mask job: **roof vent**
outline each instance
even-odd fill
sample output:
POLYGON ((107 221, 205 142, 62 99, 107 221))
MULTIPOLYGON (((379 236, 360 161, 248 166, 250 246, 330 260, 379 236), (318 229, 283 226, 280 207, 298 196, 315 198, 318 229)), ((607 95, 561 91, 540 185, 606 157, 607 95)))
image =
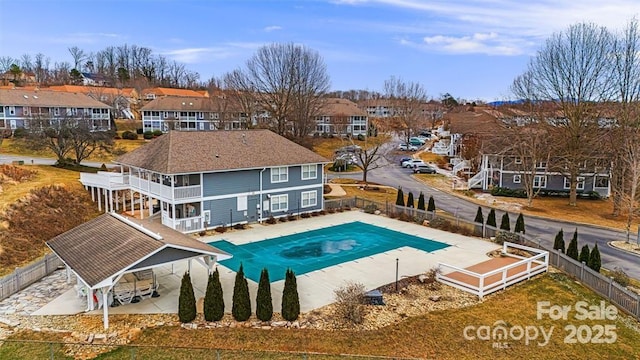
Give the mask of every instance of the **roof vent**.
POLYGON ((193 103, 191 102, 188 104, 191 106, 193 106, 193 103))
POLYGON ((219 158, 219 154, 216 154, 215 157, 218 158, 219 158))
POLYGON ((183 107, 185 105, 187 104, 184 102, 182 102, 183 107))
POLYGON ((38 96, 34 95, 33 97, 34 99, 38 99, 38 96))
POLYGON ((24 95, 22 96, 26 99, 28 99, 28 95, 24 95))
POLYGON ((245 146, 247 144, 246 139, 246 134, 243 133, 242 136, 242 141, 245 146))

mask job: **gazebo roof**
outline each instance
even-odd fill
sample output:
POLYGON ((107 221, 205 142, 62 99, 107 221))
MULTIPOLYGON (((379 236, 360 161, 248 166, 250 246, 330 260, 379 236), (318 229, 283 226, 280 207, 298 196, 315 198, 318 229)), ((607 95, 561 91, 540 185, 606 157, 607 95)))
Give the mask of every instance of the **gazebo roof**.
POLYGON ((209 255, 215 256, 217 260, 229 259, 232 255, 186 235, 155 222, 147 221, 138 224, 122 216, 112 213, 107 213, 74 228, 47 241, 47 245, 60 257, 62 261, 82 279, 86 284, 92 288, 120 274, 138 269, 151 267, 180 260, 209 255))

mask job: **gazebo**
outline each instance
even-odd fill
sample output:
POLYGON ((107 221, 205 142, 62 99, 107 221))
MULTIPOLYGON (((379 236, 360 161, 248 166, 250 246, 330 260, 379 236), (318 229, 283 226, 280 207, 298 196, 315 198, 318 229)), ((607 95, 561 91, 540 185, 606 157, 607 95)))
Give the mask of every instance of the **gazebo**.
POLYGON ((47 241, 48 247, 64 262, 69 275, 72 271, 77 277, 80 288, 86 290, 88 310, 94 310, 97 304, 102 304, 104 328, 108 328, 109 294, 118 295, 120 300, 154 296, 157 288, 152 268, 184 260, 189 260, 189 269, 192 259, 208 268, 210 272, 217 261, 231 258, 231 255, 198 240, 150 220, 136 222, 112 212, 99 216, 47 241), (123 293, 116 294, 114 287, 119 281, 126 282, 128 278, 133 286, 123 293), (136 288, 136 277, 140 285, 136 288))

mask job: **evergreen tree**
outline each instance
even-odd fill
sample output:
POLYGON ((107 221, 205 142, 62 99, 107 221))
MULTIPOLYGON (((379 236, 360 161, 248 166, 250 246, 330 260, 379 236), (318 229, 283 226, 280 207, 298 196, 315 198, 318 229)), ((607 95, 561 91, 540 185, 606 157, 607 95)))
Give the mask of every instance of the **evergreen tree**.
POLYGON ((414 197, 412 192, 409 192, 406 206, 412 208, 416 207, 415 206, 414 197))
POLYGON ((196 317, 196 302, 194 293, 193 288, 190 277, 189 272, 185 272, 185 273, 182 279, 179 298, 179 305, 178 314, 180 322, 187 323, 193 321, 196 317))
POLYGON ((396 205, 401 206, 405 206, 404 199, 404 194, 401 187, 399 187, 398 190, 397 194, 396 205))
POLYGON ((435 212, 436 210, 435 202, 433 196, 430 196, 428 202, 428 204, 427 211, 431 212, 435 212))
POLYGON ((502 230, 511 231, 510 225, 510 221, 508 213, 505 212, 503 216, 502 216, 500 228, 502 230))
POLYGON ((495 209, 492 208, 489 213, 487 219, 486 225, 489 226, 491 226, 495 228, 497 227, 495 209))
POLYGON ((259 320, 264 321, 268 321, 272 319, 273 313, 273 309, 271 291, 269 277, 267 268, 264 268, 261 273, 260 279, 257 292, 256 303, 256 315, 259 320))
POLYGON ((288 321, 295 321, 298 317, 300 313, 300 309, 299 296, 297 290, 297 283, 296 278, 294 273, 291 269, 287 269, 286 273, 282 299, 282 307, 281 314, 284 319, 288 321))
POLYGON ((224 315, 224 306, 223 292, 219 277, 218 269, 216 268, 214 272, 209 275, 206 292, 204 300, 204 317, 206 321, 220 321, 224 315))
POLYGON ((244 274, 243 266, 241 262, 239 270, 236 275, 235 280, 233 296, 232 307, 232 314, 235 320, 240 321, 244 321, 248 320, 251 314, 251 309, 250 298, 247 281, 244 274))
POLYGON ((560 251, 564 253, 565 251, 565 242, 563 236, 563 229, 560 229, 555 238, 554 243, 553 249, 559 249, 560 251))
POLYGON ((520 233, 525 234, 525 227, 524 218, 522 213, 520 213, 516 221, 514 233, 520 233))
POLYGON ((479 205, 478 208, 474 221, 475 222, 480 224, 484 223, 484 218, 481 205, 480 207, 479 205))
POLYGON ((599 272, 599 271, 601 267, 601 258, 597 243, 596 243, 593 249, 590 254, 588 265, 588 267, 595 271, 599 272))
POLYGON ((585 244, 582 248, 580 252, 579 259, 580 262, 584 262, 588 267, 590 255, 590 251, 588 245, 585 244))
POLYGON ((569 244, 566 251, 566 255, 574 259, 574 260, 578 260, 579 258, 579 253, 577 239, 577 228, 572 238, 572 239, 569 244))
POLYGON ((424 194, 421 192, 420 192, 418 200, 417 208, 424 211, 426 209, 425 206, 425 201, 424 194))

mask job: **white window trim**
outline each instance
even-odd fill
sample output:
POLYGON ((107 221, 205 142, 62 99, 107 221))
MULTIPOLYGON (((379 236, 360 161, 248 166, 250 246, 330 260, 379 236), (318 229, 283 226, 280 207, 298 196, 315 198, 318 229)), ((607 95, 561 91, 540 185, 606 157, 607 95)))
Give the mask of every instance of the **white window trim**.
POLYGON ((9 105, 8 110, 10 116, 14 116, 16 113, 15 106, 10 106, 9 105))
POLYGON ((599 176, 597 175, 594 177, 593 184, 594 189, 608 189, 609 187, 609 185, 608 185, 604 187, 597 186, 597 179, 599 178, 603 178, 607 179, 607 184, 611 183, 609 177, 605 176, 599 176))
MULTIPOLYGON (((577 178, 576 190, 584 190, 585 184, 585 177, 580 177, 582 176, 578 177, 577 178)), ((564 178, 564 189, 570 189, 570 183, 569 178, 565 177, 564 178)))
POLYGON ((301 170, 301 176, 302 180, 306 180, 317 179, 318 172, 317 169, 317 165, 313 164, 314 165, 302 165, 301 170), (313 173, 313 176, 309 176, 305 177, 305 172, 309 174, 313 173), (305 168, 309 170, 305 171, 305 168))
POLYGON ((522 158, 520 157, 516 157, 514 163, 517 164, 522 164, 522 158))
POLYGON ((283 194, 281 195, 272 195, 271 198, 271 202, 270 206, 271 212, 284 212, 288 211, 288 194, 283 194), (282 204, 280 203, 284 203, 286 204, 284 209, 280 208, 278 209, 274 209, 274 204, 282 204), (284 198, 284 201, 280 200, 284 198))
POLYGON ((288 167, 275 167, 270 169, 270 175, 271 183, 281 183, 288 182, 288 167), (278 170, 278 180, 274 181, 274 170, 278 170), (282 169, 284 169, 284 181, 282 178, 283 176, 282 169))
POLYGON ((306 192, 301 192, 301 207, 304 208, 310 207, 317 206, 317 191, 308 191, 306 192), (306 206, 304 203, 304 199, 305 195, 309 195, 308 199, 307 199, 309 202, 306 206), (313 200, 313 204, 309 201, 313 200))
POLYGON ((535 188, 546 188, 547 182, 547 176, 541 175, 536 175, 535 177, 534 175, 533 186, 535 188), (536 186, 536 180, 538 180, 538 186, 536 186))
POLYGON ((517 174, 513 176, 513 180, 512 180, 514 184, 520 184, 521 182, 521 175, 517 174))

